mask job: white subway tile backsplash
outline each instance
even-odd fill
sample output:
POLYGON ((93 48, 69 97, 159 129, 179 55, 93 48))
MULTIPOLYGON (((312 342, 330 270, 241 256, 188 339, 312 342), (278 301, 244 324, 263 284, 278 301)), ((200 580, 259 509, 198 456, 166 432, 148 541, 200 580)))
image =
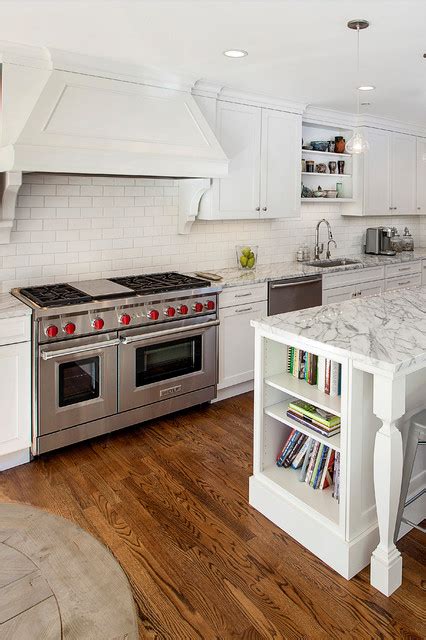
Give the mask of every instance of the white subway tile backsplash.
POLYGON ((426 244, 426 218, 409 217, 382 219, 342 218, 337 204, 303 204, 300 220, 228 221, 197 221, 192 227, 190 235, 182 236, 177 233, 179 181, 169 179, 137 178, 114 176, 82 176, 51 174, 25 174, 18 198, 16 217, 9 245, 0 245, 0 279, 2 290, 8 290, 14 286, 99 277, 108 277, 138 272, 172 269, 187 271, 195 269, 213 270, 235 265, 235 244, 259 244, 259 261, 266 263, 294 260, 296 249, 304 242, 313 247, 316 222, 324 216, 330 221, 338 247, 333 253, 351 255, 360 252, 362 235, 366 227, 382 224, 396 225, 401 231, 407 224, 413 233, 417 247, 426 244))

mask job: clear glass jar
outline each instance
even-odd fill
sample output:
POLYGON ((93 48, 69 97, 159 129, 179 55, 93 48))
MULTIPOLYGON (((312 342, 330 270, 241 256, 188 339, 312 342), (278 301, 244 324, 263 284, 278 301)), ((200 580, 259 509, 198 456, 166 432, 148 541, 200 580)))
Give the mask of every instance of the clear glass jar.
POLYGON ((403 245, 402 240, 396 227, 393 227, 394 234, 390 239, 390 248, 397 253, 401 253, 403 249, 403 245))
POLYGON ((402 250, 405 251, 413 251, 414 249, 414 241, 412 236, 410 232, 409 231, 408 227, 405 227, 403 236, 401 240, 402 242, 402 250))

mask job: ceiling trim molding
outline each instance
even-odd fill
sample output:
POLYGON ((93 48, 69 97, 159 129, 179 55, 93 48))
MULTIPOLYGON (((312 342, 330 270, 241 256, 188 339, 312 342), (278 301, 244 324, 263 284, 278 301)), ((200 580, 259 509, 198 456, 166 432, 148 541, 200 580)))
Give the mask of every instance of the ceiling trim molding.
POLYGON ((426 128, 420 124, 408 123, 379 116, 374 116, 367 114, 360 114, 358 121, 358 126, 363 126, 402 133, 423 137, 426 137, 426 128))
POLYGON ((49 50, 44 47, 38 47, 15 43, 7 41, 0 41, 0 59, 1 63, 6 64, 6 63, 35 68, 50 69, 52 68, 49 50))
POLYGON ((308 105, 303 117, 303 122, 311 124, 321 124, 327 126, 332 126, 349 129, 353 129, 357 124, 356 114, 312 106, 308 105))
POLYGON ((299 114, 303 114, 307 105, 303 102, 293 101, 278 97, 274 97, 269 95, 252 92, 248 92, 229 87, 223 87, 218 95, 218 99, 226 101, 230 101, 243 104, 282 110, 299 114))

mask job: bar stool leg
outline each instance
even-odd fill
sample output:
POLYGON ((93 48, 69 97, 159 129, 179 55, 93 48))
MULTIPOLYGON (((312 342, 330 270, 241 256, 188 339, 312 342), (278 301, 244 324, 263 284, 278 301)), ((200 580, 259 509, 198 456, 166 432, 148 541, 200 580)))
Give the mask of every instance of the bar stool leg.
POLYGON ((395 529, 394 540, 395 544, 397 542, 406 501, 410 483, 416 453, 419 439, 419 434, 418 430, 410 425, 404 458, 401 491, 400 499, 395 529))

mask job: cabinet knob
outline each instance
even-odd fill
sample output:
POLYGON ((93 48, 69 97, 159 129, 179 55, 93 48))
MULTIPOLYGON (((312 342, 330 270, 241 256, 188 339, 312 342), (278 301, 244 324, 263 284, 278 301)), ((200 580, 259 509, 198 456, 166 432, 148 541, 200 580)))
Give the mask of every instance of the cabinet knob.
POLYGON ((263 209, 263 211, 267 211, 267 207, 263 207, 262 211, 263 209))
POLYGON ((256 207, 255 211, 256 209, 256 211, 260 211, 260 207, 256 207))

